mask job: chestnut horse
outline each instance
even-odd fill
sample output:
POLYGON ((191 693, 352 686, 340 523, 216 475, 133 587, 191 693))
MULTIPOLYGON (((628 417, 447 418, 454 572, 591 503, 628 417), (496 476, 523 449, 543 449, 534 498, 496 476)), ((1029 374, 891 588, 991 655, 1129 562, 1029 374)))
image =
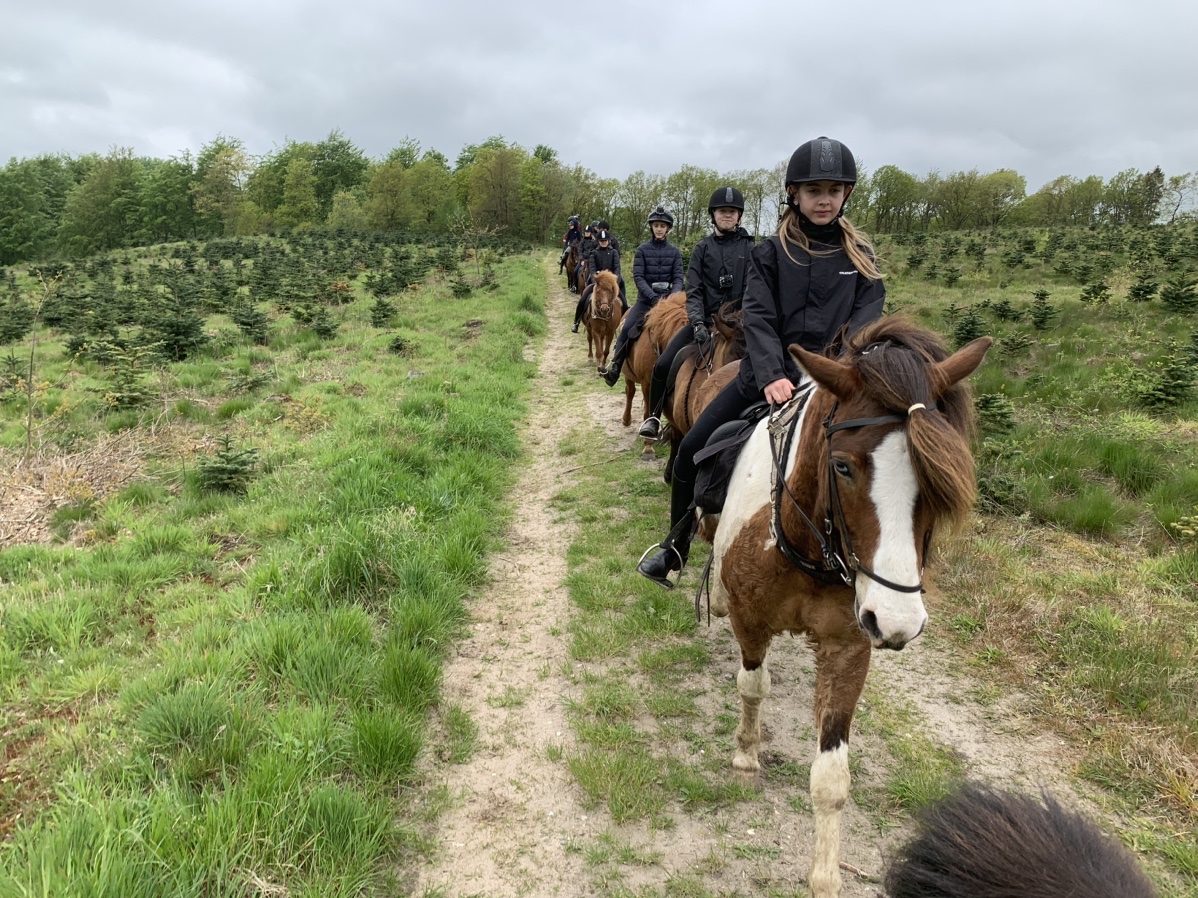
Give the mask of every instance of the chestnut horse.
POLYGON ((936 525, 966 516, 976 490, 970 443, 974 422, 971 394, 963 380, 981 364, 992 339, 981 337, 950 356, 936 335, 907 320, 886 317, 854 333, 837 360, 792 345, 789 349, 814 384, 777 412, 759 422, 736 462, 727 497, 712 539, 710 518, 700 530, 712 542, 711 601, 714 612, 726 607, 742 655, 737 685, 742 704, 733 767, 741 771, 759 771, 760 705, 771 689, 766 657, 773 635, 803 633, 814 649, 816 668, 814 713, 819 752, 811 766, 810 785, 816 837, 810 877, 813 898, 832 898, 840 893, 839 829, 850 781, 847 747, 851 720, 865 682, 872 648, 899 650, 921 633, 928 619, 921 598, 921 576, 936 525))
MULTIPOLYGON (((625 391, 626 401, 621 423, 626 427, 631 424, 631 408, 639 384, 643 398, 642 421, 650 415, 650 393, 653 367, 661 353, 679 330, 688 323, 685 306, 686 292, 680 291, 662 298, 645 317, 642 331, 631 347, 622 369, 625 379, 625 391)), ((655 441, 646 439, 641 457, 647 461, 654 457, 653 446, 655 441)))
POLYGON ((579 292, 576 286, 576 274, 580 259, 581 252, 578 241, 573 241, 568 246, 566 259, 564 264, 567 286, 570 291, 575 293, 579 292))
POLYGON ((619 299, 618 277, 612 272, 601 271, 596 273, 589 302, 584 311, 584 322, 587 329, 588 343, 588 360, 595 359, 600 370, 606 367, 609 353, 623 317, 623 309, 619 299))
POLYGON ((577 269, 571 269, 575 274, 575 280, 573 292, 580 295, 587 285, 589 278, 589 261, 585 259, 580 259, 577 269))
POLYGON ((701 353, 698 344, 692 344, 681 351, 675 363, 677 370, 673 383, 668 387, 671 393, 665 405, 665 414, 670 423, 671 451, 663 474, 666 484, 671 482, 673 465, 682 439, 707 405, 727 381, 724 377, 710 389, 705 389, 712 375, 730 363, 743 358, 746 348, 740 308, 726 302, 713 317, 713 338, 711 347, 706 354, 701 353))

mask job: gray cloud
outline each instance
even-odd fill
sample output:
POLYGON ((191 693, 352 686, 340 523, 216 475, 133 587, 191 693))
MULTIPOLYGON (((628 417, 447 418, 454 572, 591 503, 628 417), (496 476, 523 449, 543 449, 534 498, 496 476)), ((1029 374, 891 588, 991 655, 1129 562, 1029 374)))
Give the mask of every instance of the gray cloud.
POLYGON ((787 2, 607 2, 601 8, 513 1, 486 5, 462 0, 347 0, 336 4, 282 0, 176 0, 170 2, 63 0, 35 5, 0 0, 0 158, 59 151, 82 153, 128 145, 145 155, 169 156, 225 134, 261 154, 287 139, 318 140, 337 127, 372 156, 383 156, 407 134, 453 158, 462 146, 498 133, 529 147, 542 142, 606 177, 622 177, 637 169, 665 174, 685 163, 723 170, 774 166, 801 141, 823 132, 843 139, 871 168, 892 163, 910 171, 1015 168, 1035 187, 1060 174, 1109 176, 1124 168, 1162 166, 1168 174, 1198 169, 1198 102, 1189 43, 1198 31, 1198 6, 1152 0, 1134 5, 1093 0, 886 3, 876 0, 837 5, 787 2))

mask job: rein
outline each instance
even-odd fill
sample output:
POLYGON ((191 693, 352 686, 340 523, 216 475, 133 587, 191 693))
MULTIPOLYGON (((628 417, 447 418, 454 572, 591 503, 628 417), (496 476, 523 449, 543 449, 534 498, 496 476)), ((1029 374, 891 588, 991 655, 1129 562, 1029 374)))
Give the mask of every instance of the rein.
POLYGON ((828 465, 829 507, 825 511, 823 532, 815 525, 798 504, 786 481, 784 466, 801 418, 800 412, 815 390, 811 389, 800 398, 787 423, 782 414, 772 417, 768 426, 774 482, 771 498, 772 514, 770 529, 780 553, 800 571, 824 583, 852 586, 855 574, 859 572, 883 586, 899 592, 924 592, 922 582, 911 586, 894 583, 862 564, 854 551, 841 504, 831 452, 831 437, 837 431, 894 423, 904 423, 910 416, 894 414, 832 423, 839 403, 834 404, 823 423, 828 450, 828 465), (819 545, 822 558, 817 561, 803 555, 787 540, 782 523, 782 497, 784 493, 819 545), (777 441, 779 434, 785 437, 780 453, 777 441))

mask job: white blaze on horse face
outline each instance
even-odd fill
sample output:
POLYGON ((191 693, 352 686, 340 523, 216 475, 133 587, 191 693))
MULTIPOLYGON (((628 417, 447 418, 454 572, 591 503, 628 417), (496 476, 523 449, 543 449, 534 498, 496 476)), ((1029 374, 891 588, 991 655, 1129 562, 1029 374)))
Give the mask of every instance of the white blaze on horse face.
MULTIPOLYGON (((872 453, 874 471, 870 494, 876 509, 880 530, 879 543, 872 561, 861 559, 878 575, 900 585, 915 585, 921 581, 914 535, 914 509, 919 489, 908 451, 905 431, 899 430, 886 436, 872 453)), ((919 592, 898 592, 883 585, 859 572, 855 580, 858 600, 858 620, 865 612, 872 612, 881 636, 873 639, 876 647, 882 646, 900 648, 921 633, 928 617, 919 592)))

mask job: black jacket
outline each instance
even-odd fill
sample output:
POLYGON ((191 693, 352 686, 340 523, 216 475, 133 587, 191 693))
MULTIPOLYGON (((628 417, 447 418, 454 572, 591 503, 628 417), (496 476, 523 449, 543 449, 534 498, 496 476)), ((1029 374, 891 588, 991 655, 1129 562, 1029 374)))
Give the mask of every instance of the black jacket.
POLYGON ((599 271, 611 271, 621 278, 620 254, 612 245, 606 248, 599 246, 589 256, 590 273, 591 279, 599 271))
POLYGON ((692 249, 686 276, 687 286, 686 308, 690 324, 703 324, 710 328, 714 315, 722 304, 730 300, 740 301, 745 287, 746 274, 754 239, 743 227, 725 236, 714 233, 702 238, 692 249), (726 289, 720 286, 720 275, 730 276, 733 282, 726 289))
POLYGON ((666 283, 670 285, 666 294, 680 290, 683 282, 681 250, 664 239, 660 241, 652 239, 637 247, 634 258, 634 279, 638 290, 639 300, 654 304, 660 295, 650 287, 654 283, 666 283))
POLYGON ((590 254, 598 247, 598 241, 592 237, 582 237, 579 247, 580 251, 580 259, 585 261, 589 259, 590 254))
MULTIPOLYGON (((753 249, 743 302, 743 316, 748 354, 741 366, 738 381, 742 395, 758 398, 766 385, 785 376, 797 383, 802 373, 785 348, 795 343, 809 350, 821 353, 847 324, 849 333, 881 317, 886 291, 881 281, 872 281, 858 272, 841 245, 828 255, 810 255, 792 243, 788 244, 795 261, 787 256, 776 234, 753 249)), ((832 248, 813 242, 813 249, 832 248)))

